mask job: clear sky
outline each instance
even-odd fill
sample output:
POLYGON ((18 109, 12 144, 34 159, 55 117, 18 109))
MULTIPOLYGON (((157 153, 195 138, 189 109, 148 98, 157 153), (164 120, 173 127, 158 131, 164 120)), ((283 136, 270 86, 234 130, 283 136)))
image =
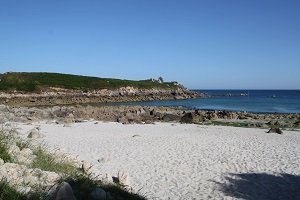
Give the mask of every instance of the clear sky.
POLYGON ((167 81, 176 80, 193 89, 300 89, 300 0, 173 0, 43 0, 0 0, 0 73, 8 71, 39 71, 67 73, 137 80, 162 76, 167 81))

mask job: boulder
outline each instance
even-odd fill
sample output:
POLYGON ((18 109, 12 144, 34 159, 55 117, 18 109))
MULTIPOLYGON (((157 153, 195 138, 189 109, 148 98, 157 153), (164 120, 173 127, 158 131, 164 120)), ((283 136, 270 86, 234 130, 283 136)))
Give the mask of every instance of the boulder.
POLYGON ((10 154, 14 161, 15 161, 22 164, 31 164, 34 159, 35 159, 35 155, 33 154, 32 150, 28 148, 23 148, 25 149, 20 150, 20 148, 14 144, 12 145, 10 145, 8 150, 10 154))
POLYGON ((57 192, 55 200, 76 200, 75 196, 74 196, 72 188, 69 183, 65 182, 63 182, 59 187, 58 192, 57 192))
POLYGON ((272 133, 283 134, 282 130, 279 128, 272 128, 266 133, 272 133))
POLYGON ((98 187, 96 188, 91 192, 90 196, 91 198, 89 199, 94 200, 106 200, 106 191, 101 188, 98 187))
POLYGON ((43 137, 43 135, 38 131, 40 130, 37 130, 36 128, 31 130, 28 132, 28 134, 27 138, 34 139, 38 139, 43 137))
POLYGON ((186 113, 183 117, 182 115, 180 122, 183 123, 192 123, 193 122, 193 118, 194 118, 192 114, 193 113, 186 113))

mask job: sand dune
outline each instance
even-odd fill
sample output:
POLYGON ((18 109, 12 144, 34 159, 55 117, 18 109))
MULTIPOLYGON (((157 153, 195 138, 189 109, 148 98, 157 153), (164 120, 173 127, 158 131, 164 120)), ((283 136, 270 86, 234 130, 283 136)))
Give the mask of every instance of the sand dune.
POLYGON ((141 193, 146 193, 149 198, 166 199, 260 199, 291 199, 300 198, 300 132, 295 131, 291 132, 285 131, 283 135, 267 134, 265 129, 240 128, 216 126, 204 126, 189 124, 158 123, 154 125, 124 125, 116 123, 101 123, 95 124, 91 122, 73 124, 68 127, 41 122, 30 125, 18 124, 22 133, 38 125, 45 136, 43 140, 52 147, 59 148, 66 152, 79 157, 94 164, 97 172, 103 175, 108 174, 115 175, 121 170, 128 171, 130 178, 130 185, 141 193))

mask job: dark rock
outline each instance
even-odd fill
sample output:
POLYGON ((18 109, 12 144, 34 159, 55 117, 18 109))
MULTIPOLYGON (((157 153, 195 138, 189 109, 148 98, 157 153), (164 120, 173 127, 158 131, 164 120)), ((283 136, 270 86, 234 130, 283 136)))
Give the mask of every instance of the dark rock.
POLYGON ((272 133, 283 134, 282 130, 278 128, 272 128, 266 133, 272 133))
POLYGON ((154 110, 151 110, 150 113, 151 116, 155 115, 154 114, 154 110))
POLYGON ((72 188, 69 183, 65 182, 63 182, 60 186, 60 187, 57 193, 55 200, 76 200, 75 196, 74 196, 72 188))
POLYGON ((104 190, 101 188, 95 188, 91 193, 90 195, 91 199, 92 200, 105 200, 107 199, 106 196, 107 195, 105 190, 104 190))
POLYGON ((193 122, 193 118, 194 118, 192 114, 193 113, 187 113, 181 118, 180 122, 183 123, 192 123, 193 122))

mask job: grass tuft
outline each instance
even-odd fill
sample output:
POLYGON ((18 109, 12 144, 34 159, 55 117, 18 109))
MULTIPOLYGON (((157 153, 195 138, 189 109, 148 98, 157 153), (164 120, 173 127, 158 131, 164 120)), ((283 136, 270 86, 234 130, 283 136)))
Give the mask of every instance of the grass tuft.
POLYGON ((55 155, 50 153, 49 153, 41 147, 39 147, 34 151, 34 155, 36 155, 36 157, 33 162, 31 167, 34 168, 38 168, 45 171, 51 171, 53 172, 65 174, 65 175, 73 177, 77 175, 78 174, 82 173, 81 169, 73 166, 72 163, 65 161, 58 162, 55 158, 55 155))
POLYGON ((37 200, 42 199, 43 193, 41 192, 30 192, 29 194, 25 194, 16 190, 14 187, 10 186, 8 182, 4 179, 3 179, 1 180, 0 181, 0 200, 37 200))
POLYGON ((12 187, 10 186, 6 180, 1 180, 0 183, 0 200, 25 200, 26 198, 27 197, 23 194, 22 194, 12 187))
POLYGON ((5 135, 1 130, 0 133, 0 158, 5 162, 11 162, 12 160, 12 159, 8 151, 8 146, 7 141, 8 143, 9 136, 5 135))

